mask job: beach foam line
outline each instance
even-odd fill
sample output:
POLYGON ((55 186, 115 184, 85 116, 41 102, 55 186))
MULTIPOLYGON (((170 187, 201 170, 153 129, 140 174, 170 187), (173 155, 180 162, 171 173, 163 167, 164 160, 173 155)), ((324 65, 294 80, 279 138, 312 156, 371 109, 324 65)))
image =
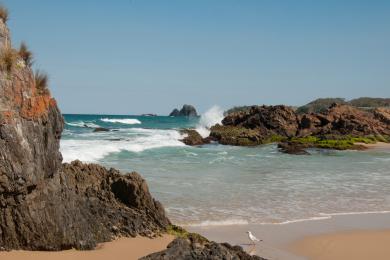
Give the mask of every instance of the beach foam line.
POLYGON ((100 121, 112 123, 129 124, 131 125, 136 124, 141 124, 142 122, 140 120, 136 119, 129 118, 125 119, 106 118, 101 118, 100 121))
POLYGON ((390 211, 368 211, 366 212, 354 212, 334 213, 319 213, 320 216, 307 218, 291 220, 289 220, 281 222, 267 222, 259 223, 262 225, 282 225, 296 223, 310 221, 315 221, 331 219, 332 217, 339 216, 356 215, 375 214, 390 214, 390 211))
POLYGON ((335 213, 319 213, 319 215, 324 216, 336 216, 353 215, 357 215, 374 214, 389 214, 390 212, 389 210, 384 210, 386 211, 375 211, 357 212, 353 212, 335 213))
POLYGON ((222 226, 241 225, 247 225, 249 224, 248 221, 241 219, 226 219, 228 220, 215 221, 209 220, 203 221, 199 223, 187 224, 183 224, 183 226, 199 227, 214 226, 222 226))
POLYGON ((265 222, 259 224, 261 225, 283 225, 295 223, 310 221, 316 221, 329 219, 333 218, 330 216, 323 216, 319 217, 315 217, 299 219, 292 220, 288 220, 280 222, 265 222))

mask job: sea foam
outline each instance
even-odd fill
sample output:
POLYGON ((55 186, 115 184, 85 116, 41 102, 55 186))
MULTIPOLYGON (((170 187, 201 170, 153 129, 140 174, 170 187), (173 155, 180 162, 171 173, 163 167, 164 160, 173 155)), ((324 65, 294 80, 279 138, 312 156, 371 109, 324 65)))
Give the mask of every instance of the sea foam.
POLYGON ((203 114, 202 114, 199 122, 196 128, 197 132, 203 137, 205 138, 209 136, 210 132, 210 127, 211 127, 217 124, 220 124, 224 116, 223 115, 223 111, 220 107, 216 106, 214 106, 211 108, 203 114))
POLYGON ((83 127, 95 128, 100 127, 100 126, 94 123, 81 121, 77 121, 75 122, 66 122, 64 123, 70 126, 77 127, 78 127, 85 128, 83 127))
MULTIPOLYGON (((112 153, 117 153, 122 151, 137 152, 141 152, 148 149, 166 147, 185 146, 180 140, 182 136, 177 130, 167 130, 147 129, 135 128, 137 129, 120 130, 120 136, 117 136, 118 132, 113 132, 111 137, 114 139, 118 138, 117 141, 96 139, 88 140, 62 139, 60 149, 62 153, 64 162, 69 162, 77 159, 86 162, 96 162, 99 160, 112 153)), ((100 137, 103 135, 95 135, 100 137)))
POLYGON ((124 119, 107 118, 103 118, 99 120, 102 120, 100 121, 112 123, 128 124, 132 125, 133 124, 141 124, 142 122, 140 120, 136 119, 130 119, 132 118, 124 119))

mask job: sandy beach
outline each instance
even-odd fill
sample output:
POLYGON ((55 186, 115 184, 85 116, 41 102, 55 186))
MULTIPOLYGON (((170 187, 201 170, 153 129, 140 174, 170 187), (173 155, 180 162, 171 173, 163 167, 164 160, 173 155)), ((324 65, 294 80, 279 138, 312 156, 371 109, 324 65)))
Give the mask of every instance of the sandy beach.
POLYGON ((128 260, 133 259, 138 259, 143 256, 163 250, 167 247, 167 245, 175 238, 169 234, 158 238, 152 239, 143 237, 131 238, 121 238, 115 241, 101 244, 96 250, 88 251, 67 250, 58 252, 22 251, 0 252, 0 259, 3 260, 77 260, 91 260, 124 259, 128 260))
POLYGON ((386 260, 390 259, 390 230, 381 230, 379 231, 356 231, 335 233, 308 237, 292 244, 290 250, 298 255, 304 256, 311 260, 343 260, 347 259, 362 260, 370 259, 381 260, 386 260))
POLYGON ((390 150, 390 143, 381 142, 377 142, 377 143, 370 144, 362 143, 355 143, 361 145, 362 145, 368 148, 368 149, 383 150, 390 150))
MULTIPOLYGON (((320 253, 324 250, 336 254, 340 253, 353 254, 355 247, 359 247, 364 241, 365 250, 369 251, 384 252, 380 255, 387 255, 386 259, 390 259, 390 254, 387 250, 390 237, 390 213, 372 213, 328 215, 322 218, 307 220, 298 220, 294 222, 283 224, 267 224, 245 225, 217 226, 207 226, 187 227, 190 231, 199 233, 212 240, 240 245, 249 253, 259 255, 266 258, 276 260, 298 260, 309 259, 306 257, 314 257, 316 253, 320 253), (258 237, 264 241, 252 246, 245 233, 248 229, 258 237), (334 250, 333 247, 326 247, 326 241, 331 241, 328 239, 334 239, 335 243, 334 250), (350 246, 343 248, 341 245, 345 243, 350 246), (382 241, 384 238, 386 242, 375 243, 375 241, 382 241)), ((308 258, 313 260, 334 259, 343 259, 341 258, 328 258, 324 255, 325 258, 308 258)), ((383 258, 366 258, 367 259, 385 259, 383 258)), ((344 257, 344 259, 356 259, 354 258, 344 257)))

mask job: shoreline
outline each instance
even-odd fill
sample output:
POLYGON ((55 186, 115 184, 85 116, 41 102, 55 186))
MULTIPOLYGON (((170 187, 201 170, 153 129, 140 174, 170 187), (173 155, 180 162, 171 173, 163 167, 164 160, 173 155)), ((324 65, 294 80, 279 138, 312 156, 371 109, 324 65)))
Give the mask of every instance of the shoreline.
POLYGON ((145 237, 128 238, 122 237, 110 242, 99 244, 95 250, 85 251, 79 251, 74 249, 68 250, 51 252, 45 251, 33 251, 15 250, 7 252, 0 252, 0 259, 5 260, 54 260, 96 260, 119 259, 138 259, 141 257, 160 251, 165 250, 168 244, 174 240, 173 235, 163 235, 163 236, 152 239, 145 237))
POLYGON ((298 260, 307 259, 296 252, 291 245, 309 237, 313 237, 330 234, 337 234, 345 232, 374 232, 384 230, 390 230, 390 212, 379 213, 353 214, 353 213, 334 215, 325 219, 318 219, 306 220, 284 224, 250 224, 217 226, 208 226, 196 227, 192 226, 184 227, 191 232, 195 232, 217 242, 227 242, 233 244, 242 246, 248 253, 258 255, 268 259, 291 260, 298 260), (250 230, 255 236, 263 241, 254 246, 251 246, 245 232, 250 230))

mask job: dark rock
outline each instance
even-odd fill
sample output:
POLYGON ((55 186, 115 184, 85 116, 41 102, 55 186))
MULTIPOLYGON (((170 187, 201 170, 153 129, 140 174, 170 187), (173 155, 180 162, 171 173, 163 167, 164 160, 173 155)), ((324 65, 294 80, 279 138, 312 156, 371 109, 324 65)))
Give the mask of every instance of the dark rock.
POLYGON ((308 147, 308 146, 301 143, 295 142, 282 142, 278 144, 278 147, 281 152, 289 154, 302 155, 311 155, 305 149, 309 148, 308 147))
POLYGON ((373 111, 375 118, 386 124, 390 124, 390 109, 388 108, 378 108, 373 111))
POLYGON ((152 254, 148 256, 141 258, 141 260, 166 260, 170 259, 185 260, 202 260, 200 259, 215 260, 223 259, 230 260, 236 259, 247 260, 266 260, 258 256, 252 256, 248 254, 239 246, 232 246, 226 243, 220 243, 205 241, 207 242, 198 241, 190 236, 187 238, 178 238, 169 244, 166 250, 152 254))
MULTIPOLYGON (((62 165, 62 157, 59 151, 59 142, 63 128, 64 122, 55 100, 51 97, 48 91, 37 91, 32 70, 27 66, 17 66, 6 72, 0 69, 0 250, 22 249, 27 250, 59 250, 72 248, 83 249, 93 249, 97 243, 109 241, 118 236, 154 236, 165 231, 170 222, 165 215, 162 205, 153 199, 144 180, 136 173, 124 175, 113 169, 108 170, 98 165, 76 162, 62 165)), ((10 36, 0 39, 0 52, 4 51, 2 42, 10 36)), ((5 24, 0 24, 0 28, 6 28, 5 24)))
POLYGON ((175 117, 180 116, 180 111, 176 108, 168 115, 171 116, 175 117))
POLYGON ((111 129, 100 127, 96 127, 98 128, 95 128, 93 132, 109 132, 110 130, 111 129))
POLYGON ((175 116, 173 117, 181 116, 194 117, 198 116, 196 109, 193 106, 189 105, 184 105, 180 111, 178 109, 174 109, 170 114, 169 116, 175 116))
POLYGON ((190 129, 185 129, 181 130, 181 133, 187 135, 181 141, 187 145, 193 146, 207 144, 205 143, 210 143, 210 139, 204 139, 196 130, 190 129))

